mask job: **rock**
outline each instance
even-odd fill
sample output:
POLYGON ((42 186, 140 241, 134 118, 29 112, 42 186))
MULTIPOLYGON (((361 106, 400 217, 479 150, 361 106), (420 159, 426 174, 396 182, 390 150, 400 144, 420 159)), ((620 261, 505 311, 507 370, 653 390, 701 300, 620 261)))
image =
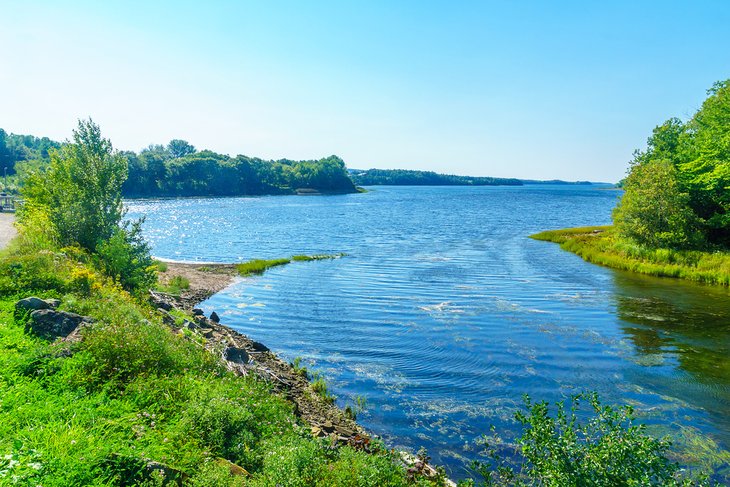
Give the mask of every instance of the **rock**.
POLYGON ((58 299, 52 298, 50 299, 46 299, 45 301, 49 304, 52 309, 56 309, 61 303, 62 302, 58 299))
POLYGON ((239 364, 247 364, 250 359, 249 355, 244 349, 236 347, 228 346, 223 352, 223 359, 239 364))
POLYGON ((213 311, 210 316, 210 320, 214 322, 215 323, 220 323, 220 318, 216 312, 214 311, 213 311))
POLYGON ((35 310, 49 309, 57 307, 60 303, 60 301, 54 299, 52 304, 51 300, 45 300, 32 296, 20 300, 15 303, 15 311, 14 315, 16 320, 22 318, 27 312, 31 312, 35 310))
POLYGON ((254 350, 258 352, 266 352, 270 351, 270 349, 260 342, 253 341, 252 340, 251 345, 254 350))
POLYGON ((149 290, 150 300, 157 308, 161 308, 166 311, 170 311, 175 305, 171 303, 172 299, 171 297, 162 293, 149 290))
POLYGON ((40 337, 49 340, 53 340, 59 337, 65 337, 72 333, 77 327, 83 323, 91 323, 91 318, 68 312, 52 310, 53 309, 41 309, 31 312, 30 320, 26 325, 25 329, 26 333, 31 332, 40 337))
POLYGON ((250 476, 250 473, 242 467, 229 461, 229 460, 222 458, 218 458, 214 461, 220 466, 229 468, 229 473, 233 476, 241 477, 242 476, 250 476))
POLYGON ((203 316, 204 314, 203 310, 199 308, 193 308, 192 310, 192 314, 195 316, 203 316))
POLYGON ((209 339, 213 338, 214 334, 214 330, 211 328, 200 328, 199 332, 204 337, 208 339, 209 339))
POLYGON ((183 327, 188 329, 191 330, 195 330, 201 327, 198 326, 200 325, 195 324, 195 323, 188 320, 185 320, 183 323, 183 327))

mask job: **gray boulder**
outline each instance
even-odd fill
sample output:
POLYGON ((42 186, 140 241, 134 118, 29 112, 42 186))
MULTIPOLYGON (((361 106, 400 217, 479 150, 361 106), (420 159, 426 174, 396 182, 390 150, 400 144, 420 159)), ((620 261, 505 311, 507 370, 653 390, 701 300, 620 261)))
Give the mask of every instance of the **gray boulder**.
POLYGON ((218 314, 214 311, 213 311, 210 316, 210 320, 214 322, 214 323, 218 323, 220 322, 220 318, 218 314))
POLYGON ((247 364, 250 359, 249 355, 244 349, 236 347, 228 346, 223 352, 223 358, 228 361, 238 364, 247 364))
POLYGON ((53 340, 59 337, 67 337, 83 323, 87 323, 92 322, 90 318, 73 313, 48 309, 40 309, 32 312, 30 318, 25 328, 26 333, 31 332, 41 338, 48 340, 53 340))
POLYGON ((15 303, 15 315, 16 319, 22 317, 25 313, 35 311, 33 310, 52 309, 60 305, 60 300, 54 299, 44 300, 35 296, 31 296, 20 300, 15 303))

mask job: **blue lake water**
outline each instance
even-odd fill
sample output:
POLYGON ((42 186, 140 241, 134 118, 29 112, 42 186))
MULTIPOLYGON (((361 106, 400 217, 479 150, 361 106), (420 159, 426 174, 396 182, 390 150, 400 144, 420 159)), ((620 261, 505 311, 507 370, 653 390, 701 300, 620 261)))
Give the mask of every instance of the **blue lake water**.
MULTIPOLYGON (((359 395, 367 399, 367 408, 357 419, 368 429, 384 438, 390 446, 417 449, 422 446, 456 478, 464 477, 468 462, 479 455, 475 441, 493 425, 507 442, 517 432, 512 417, 525 394, 552 402, 585 390, 597 390, 605 402, 634 404, 655 433, 670 434, 681 444, 702 433, 726 449, 730 444, 730 295, 726 289, 634 275, 592 265, 550 243, 531 240, 527 236, 540 230, 608 223, 618 192, 579 186, 526 186, 522 187, 376 187, 364 194, 313 197, 197 198, 128 201, 129 217, 146 216, 144 231, 157 257, 187 261, 227 262, 290 256, 294 254, 348 253, 343 259, 295 263, 268 271, 264 276, 242 279, 201 305, 208 312, 216 310, 224 323, 264 343, 288 361, 300 356, 306 366, 323 374, 341 405, 353 404, 359 395)), ((709 467, 723 472, 728 466, 721 461, 709 467)))

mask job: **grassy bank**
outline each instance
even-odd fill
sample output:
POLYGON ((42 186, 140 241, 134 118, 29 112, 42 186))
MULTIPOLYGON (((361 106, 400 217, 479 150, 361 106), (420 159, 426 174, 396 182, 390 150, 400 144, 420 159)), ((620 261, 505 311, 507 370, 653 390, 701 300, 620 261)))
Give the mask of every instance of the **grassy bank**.
POLYGON ((295 414, 292 404, 261 379, 235 376, 223 368, 217 357, 183 334, 177 334, 162 322, 161 314, 142 299, 131 296, 96 268, 87 254, 77 248, 55 249, 21 237, 0 256, 0 485, 163 485, 163 476, 189 486, 266 485, 308 486, 313 485, 431 485, 429 480, 411 478, 395 454, 381 448, 374 455, 350 446, 332 448, 331 440, 315 438, 295 414), (48 342, 23 330, 28 316, 15 313, 14 302, 29 295, 61 299, 60 309, 92 317, 95 323, 84 330, 81 342, 48 342))
POLYGON ((306 262, 310 261, 334 259, 346 256, 342 253, 336 254, 297 255, 288 258, 270 259, 255 259, 242 263, 236 265, 239 274, 245 277, 253 275, 260 275, 270 268, 279 266, 286 265, 292 262, 306 262))
POLYGON ((679 251, 670 249, 650 249, 622 239, 615 234, 610 226, 598 226, 546 231, 531 236, 533 239, 557 243, 565 250, 575 253, 589 262, 617 269, 661 277, 681 278, 708 284, 730 286, 730 253, 726 252, 679 251))

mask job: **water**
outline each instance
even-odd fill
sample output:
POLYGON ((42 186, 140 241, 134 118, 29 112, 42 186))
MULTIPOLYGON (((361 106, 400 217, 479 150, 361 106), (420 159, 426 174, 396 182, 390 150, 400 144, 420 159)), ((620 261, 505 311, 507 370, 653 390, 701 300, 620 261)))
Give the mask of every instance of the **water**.
MULTIPOLYGON (((377 187, 365 194, 312 197, 285 196, 254 198, 130 200, 130 216, 147 215, 144 231, 157 256, 180 260, 225 262, 321 253, 348 253, 347 257, 330 261, 298 262, 271 270, 261 277, 243 279, 201 305, 207 311, 217 310, 226 324, 262 342, 289 361, 301 356, 305 365, 324 374, 340 405, 355 403, 358 396, 366 397, 367 409, 357 417, 366 428, 384 438, 390 446, 417 449, 422 446, 457 479, 466 475, 465 465, 479 454, 475 441, 493 425, 507 441, 517 431, 512 417, 524 394, 551 402, 584 390, 597 390, 605 402, 635 404, 655 433, 668 433, 681 442, 692 442, 700 432, 726 449, 730 444, 730 304, 728 290, 634 275, 589 264, 553 244, 526 238, 540 230, 608 223, 618 193, 589 187, 555 186, 517 187, 377 187)), ((708 467, 725 471, 724 460, 708 467)))

